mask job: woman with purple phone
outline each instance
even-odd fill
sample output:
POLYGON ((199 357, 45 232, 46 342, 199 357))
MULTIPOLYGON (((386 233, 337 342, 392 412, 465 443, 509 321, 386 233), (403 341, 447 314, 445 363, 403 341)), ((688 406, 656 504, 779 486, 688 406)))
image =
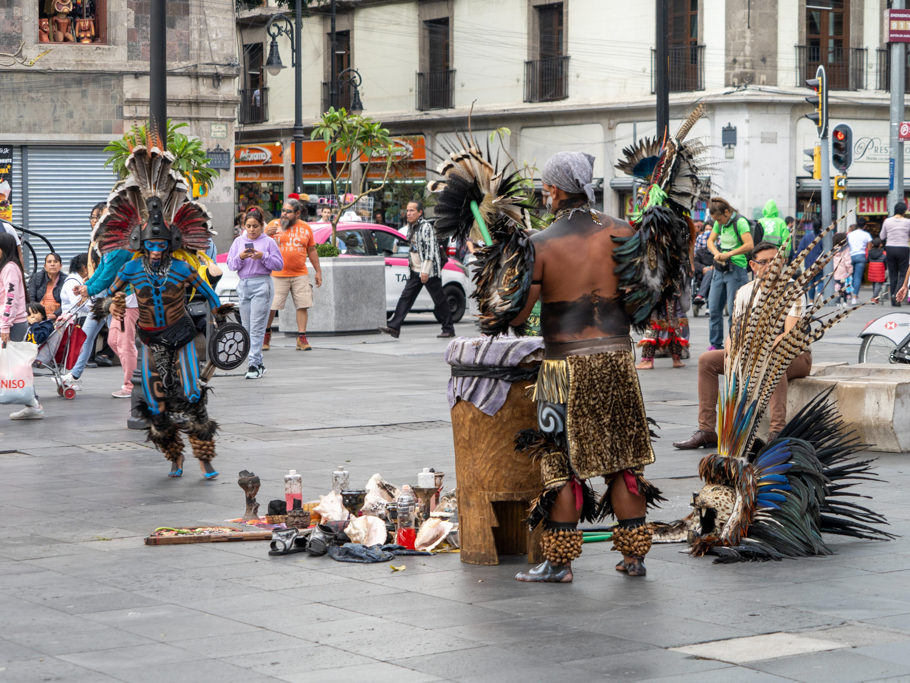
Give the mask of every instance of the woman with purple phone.
POLYGON ((264 217, 259 207, 251 207, 244 217, 244 231, 234 240, 228 254, 227 266, 238 273, 239 281, 237 288, 238 302, 242 323, 250 336, 249 368, 244 378, 258 380, 265 372, 262 354, 262 345, 274 290, 270 272, 283 269, 283 259, 275 241, 264 234, 264 217))

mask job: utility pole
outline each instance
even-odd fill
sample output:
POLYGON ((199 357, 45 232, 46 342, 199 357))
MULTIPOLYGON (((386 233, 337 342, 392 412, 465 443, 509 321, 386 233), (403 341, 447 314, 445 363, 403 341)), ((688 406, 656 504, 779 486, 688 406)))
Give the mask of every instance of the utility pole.
POLYGON ((669 121, 669 84, 667 43, 668 33, 668 0, 656 0, 655 68, 656 120, 656 136, 658 141, 662 140, 664 133, 668 131, 669 121))
MULTIPOLYGON (((899 128, 904 115, 905 76, 906 66, 906 45, 902 42, 890 42, 890 96, 889 180, 888 204, 887 209, 889 215, 898 201, 904 201, 904 164, 903 145, 899 137, 899 128)), ((893 0, 891 4, 892 9, 905 9, 905 0, 893 0)))
MULTIPOLYGON (((330 19, 330 72, 329 91, 330 97, 329 106, 337 108, 337 93, 336 89, 337 85, 336 50, 336 0, 331 0, 330 19)), ((332 177, 337 179, 337 155, 333 152, 330 165, 332 177)), ((333 197, 333 201, 337 201, 337 197, 333 197)))
POLYGON ((166 0, 152 0, 149 4, 150 10, 150 31, 149 35, 150 57, 149 67, 150 71, 149 116, 149 129, 157 133, 162 143, 162 147, 166 149, 167 137, 167 103, 166 80, 166 0))
POLYGON ((301 0, 296 0, 295 7, 294 44, 296 50, 295 61, 295 116, 293 132, 294 150, 295 155, 294 164, 294 180, 296 193, 302 193, 302 146, 304 137, 302 119, 302 52, 301 33, 302 13, 301 0))

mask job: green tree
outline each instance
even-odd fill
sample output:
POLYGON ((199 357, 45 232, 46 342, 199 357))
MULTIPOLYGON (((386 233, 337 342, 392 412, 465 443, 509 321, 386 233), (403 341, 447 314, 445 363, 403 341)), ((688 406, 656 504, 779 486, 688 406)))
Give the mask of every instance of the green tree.
POLYGON ((388 130, 368 116, 350 113, 343 108, 330 107, 315 124, 311 138, 325 141, 327 155, 326 168, 332 183, 332 192, 338 204, 338 210, 332 219, 332 244, 336 244, 337 224, 343 212, 357 204, 364 197, 380 192, 386 185, 396 166, 410 155, 392 139, 388 130), (368 178, 371 168, 381 168, 383 172, 381 183, 366 190, 362 181, 355 186, 352 172, 354 163, 361 163, 362 157, 366 160, 362 168, 361 179, 368 178), (333 154, 337 160, 335 173, 332 168, 333 154))
MULTIPOLYGON (((215 179, 221 172, 209 166, 210 161, 199 139, 186 136, 178 130, 188 126, 187 122, 175 123, 170 119, 167 119, 167 149, 175 158, 172 168, 189 181, 194 181, 208 190, 212 188, 215 179)), ((126 162, 134 146, 147 144, 149 137, 149 130, 147 125, 134 124, 128 133, 121 138, 111 141, 103 150, 111 153, 104 166, 110 166, 119 179, 127 178, 126 162)))

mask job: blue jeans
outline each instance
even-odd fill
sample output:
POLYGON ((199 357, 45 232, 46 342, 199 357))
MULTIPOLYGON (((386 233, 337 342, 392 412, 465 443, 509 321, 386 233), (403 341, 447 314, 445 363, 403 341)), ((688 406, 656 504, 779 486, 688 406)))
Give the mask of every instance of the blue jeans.
POLYGON ((250 350, 248 358, 249 366, 263 366, 262 348, 265 332, 274 292, 272 278, 266 275, 240 279, 237 287, 238 303, 242 324, 250 336, 250 350))
POLYGON ((736 292, 739 288, 748 282, 748 270, 731 263, 729 272, 720 272, 715 266, 710 288, 708 305, 710 310, 709 327, 709 341, 712 346, 719 349, 723 348, 724 336, 723 318, 725 304, 731 316, 736 292))
POLYGON ((866 260, 864 255, 855 255, 851 257, 853 269, 852 284, 853 282, 853 297, 857 296, 862 283, 862 279, 866 260))
POLYGON ((100 320, 96 320, 93 315, 89 314, 83 324, 82 328, 86 338, 76 363, 71 370, 72 376, 77 379, 81 376, 90 357, 94 349, 96 339, 105 322, 104 317, 100 320))

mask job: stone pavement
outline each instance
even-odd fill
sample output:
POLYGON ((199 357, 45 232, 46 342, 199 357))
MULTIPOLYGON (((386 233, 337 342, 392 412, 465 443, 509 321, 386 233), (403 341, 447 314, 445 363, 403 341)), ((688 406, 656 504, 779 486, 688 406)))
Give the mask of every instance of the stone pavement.
MULTIPOLYGON (((910 515, 902 494, 910 485, 907 456, 886 454, 878 459, 883 481, 863 487, 903 538, 887 543, 834 540, 836 555, 795 561, 721 566, 682 554, 680 546, 657 546, 648 558, 649 577, 632 581, 611 569, 616 560, 607 543, 585 545, 573 585, 527 585, 511 580, 524 558, 511 558, 496 568, 463 565, 457 555, 401 559, 407 569, 392 573, 388 564, 350 565, 299 555, 269 559, 265 542, 146 547, 141 539, 157 527, 218 524, 244 511, 235 473, 250 468, 262 478, 261 503, 282 496, 282 475, 292 467, 303 473, 306 500, 328 490, 334 466, 344 462, 358 484, 377 471, 395 483, 413 482, 423 465, 445 470, 453 485, 454 461, 441 353, 445 345, 429 316, 416 316, 398 341, 380 335, 312 338, 313 352, 294 352, 291 339, 277 339, 266 356, 269 371, 261 381, 245 381, 240 374, 215 379, 211 410, 222 425, 217 464, 223 475, 214 482, 203 481, 190 457, 183 479, 169 480, 165 461, 143 443, 144 433, 124 430, 127 402, 108 398, 118 384, 119 368, 89 370, 83 391, 74 402, 56 398, 46 377, 40 380, 48 419, 32 423, 0 422, 0 681, 239 681, 538 681, 542 680, 811 681, 910 680, 910 515)), ((670 444, 695 428, 695 358, 683 370, 671 370, 667 359, 641 376, 649 413, 661 424, 656 463, 648 473, 671 499, 654 517, 667 520, 683 515, 698 484, 694 469, 703 452, 675 452, 670 444)), ((815 347, 815 361, 855 360, 861 324, 891 308, 861 309, 815 347)), ((692 320, 693 352, 708 344, 705 317, 692 320)), ((457 332, 472 335, 472 325, 462 322, 457 332)))

